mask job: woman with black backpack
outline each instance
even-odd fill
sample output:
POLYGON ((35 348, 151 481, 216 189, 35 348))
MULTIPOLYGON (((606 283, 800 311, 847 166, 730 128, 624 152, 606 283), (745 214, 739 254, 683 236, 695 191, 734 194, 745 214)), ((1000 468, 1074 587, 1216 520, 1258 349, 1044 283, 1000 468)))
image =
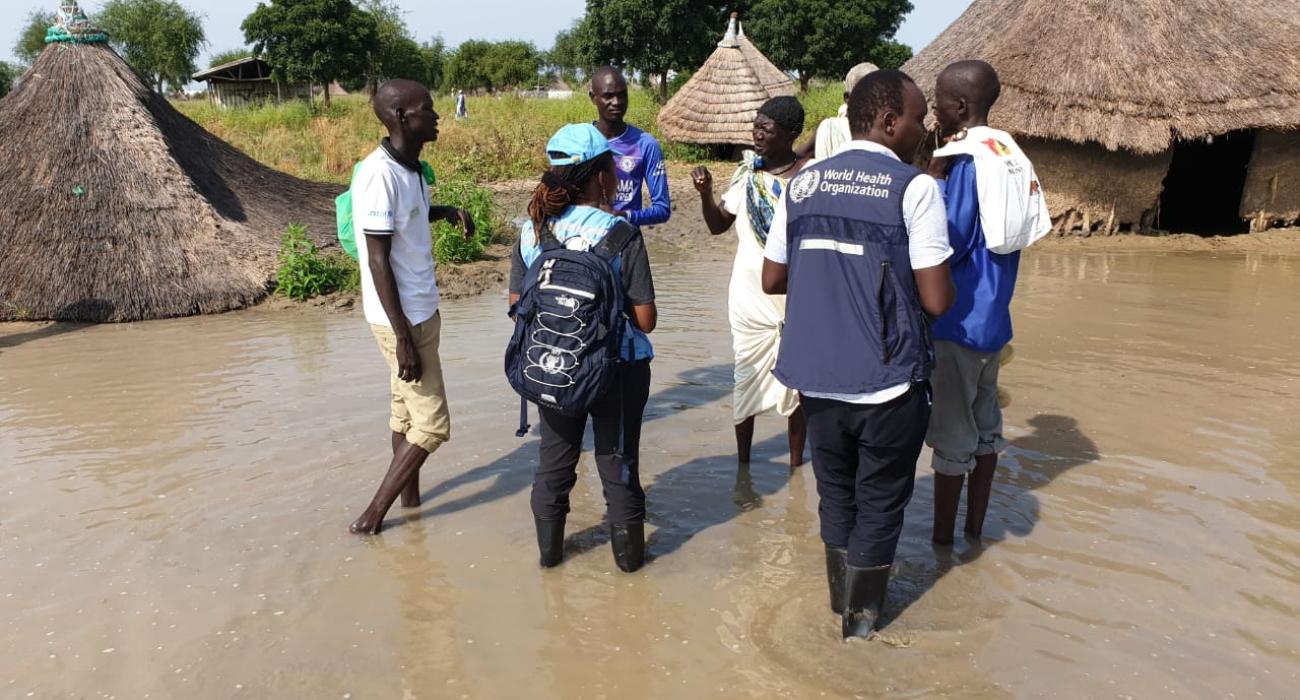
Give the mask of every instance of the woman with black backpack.
POLYGON ((559 565, 563 554, 564 529, 588 416, 592 417, 597 468, 602 482, 615 564, 625 572, 637 571, 644 562, 645 495, 639 480, 639 445, 642 418, 649 393, 652 347, 647 336, 657 324, 654 285, 645 246, 638 229, 612 211, 618 180, 613 155, 604 136, 590 124, 571 124, 560 129, 546 145, 550 168, 543 176, 528 207, 529 220, 523 227, 512 258, 509 301, 518 326, 507 359, 507 370, 517 390, 522 382, 535 381, 541 390, 520 392, 539 404, 540 457, 531 497, 542 567, 559 565), (614 309, 615 328, 605 328, 586 308, 615 298, 623 307, 614 309), (612 294, 601 295, 601 270, 613 275, 612 294), (618 343, 606 347, 608 358, 592 346, 598 343, 618 343), (591 252, 587 256, 564 251, 591 252))

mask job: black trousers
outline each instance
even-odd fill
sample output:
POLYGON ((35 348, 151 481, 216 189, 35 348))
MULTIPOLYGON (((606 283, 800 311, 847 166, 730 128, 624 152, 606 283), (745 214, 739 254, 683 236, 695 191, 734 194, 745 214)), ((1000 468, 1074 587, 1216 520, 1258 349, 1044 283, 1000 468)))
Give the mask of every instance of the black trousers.
MULTIPOLYGON (((644 410, 648 399, 651 375, 649 360, 623 365, 617 382, 592 408, 590 414, 593 424, 596 462, 606 502, 608 523, 642 523, 645 518, 645 494, 639 479, 639 446, 644 410)), ((545 408, 540 408, 540 462, 534 478, 531 501, 534 516, 545 519, 559 519, 570 511, 569 494, 576 482, 576 474, 587 418, 566 416, 545 408)))
POLYGON ((913 493, 916 466, 930 417, 929 385, 916 384, 903 396, 882 405, 863 405, 810 397, 802 397, 820 502, 819 509, 822 540, 829 546, 847 548, 850 566, 873 567, 892 563, 902 529, 904 511, 913 493))

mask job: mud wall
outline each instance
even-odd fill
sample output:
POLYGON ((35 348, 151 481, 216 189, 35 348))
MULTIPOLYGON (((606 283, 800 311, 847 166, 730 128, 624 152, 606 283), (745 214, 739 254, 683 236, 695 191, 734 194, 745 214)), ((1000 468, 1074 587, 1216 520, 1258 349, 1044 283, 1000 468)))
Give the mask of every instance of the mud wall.
POLYGON ((1261 231, 1272 227, 1293 225, 1300 221, 1300 131, 1283 132, 1266 130, 1257 132, 1255 144, 1240 211, 1242 218, 1251 220, 1251 231, 1261 231))
POLYGON ((1067 142, 1024 138, 1018 142, 1033 162, 1046 194, 1056 234, 1111 234, 1123 228, 1131 230, 1146 230, 1154 219, 1164 180, 1172 160, 1172 149, 1149 157, 1126 151, 1109 151, 1095 144, 1081 145, 1067 142))

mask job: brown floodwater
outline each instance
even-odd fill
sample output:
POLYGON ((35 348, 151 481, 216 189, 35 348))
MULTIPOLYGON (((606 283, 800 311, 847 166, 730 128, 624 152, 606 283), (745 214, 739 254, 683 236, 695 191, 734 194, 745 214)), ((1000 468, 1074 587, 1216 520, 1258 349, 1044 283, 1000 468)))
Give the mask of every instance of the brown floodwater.
POLYGON ((1097 254, 1047 252, 1026 255, 1018 294, 1016 358, 1004 371, 1010 449, 998 474, 985 544, 938 552, 928 544, 932 484, 924 454, 879 640, 844 644, 827 606, 812 468, 788 471, 782 420, 760 419, 754 465, 738 470, 732 444, 730 341, 724 306, 730 262, 662 264, 657 270, 662 318, 642 461, 649 496, 652 563, 635 576, 616 571, 600 526, 603 503, 589 453, 581 461, 566 563, 552 571, 538 569, 528 498, 537 437, 514 438, 517 404, 499 368, 508 330, 502 293, 445 304, 443 357, 454 417, 454 437, 423 471, 424 506, 391 512, 383 535, 365 540, 346 533, 386 467, 386 370, 360 313, 262 310, 133 325, 0 328, 0 698, 540 698, 1297 697, 1300 659, 1300 259, 1254 254, 1097 254))

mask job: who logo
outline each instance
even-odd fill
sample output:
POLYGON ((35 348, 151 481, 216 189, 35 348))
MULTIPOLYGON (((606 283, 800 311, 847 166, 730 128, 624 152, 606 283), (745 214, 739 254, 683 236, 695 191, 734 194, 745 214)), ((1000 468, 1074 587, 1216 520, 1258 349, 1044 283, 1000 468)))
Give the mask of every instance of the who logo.
POLYGON ((796 203, 802 202, 814 194, 817 190, 820 180, 820 173, 816 170, 809 170, 799 175, 790 183, 789 190, 789 196, 791 200, 796 203))

